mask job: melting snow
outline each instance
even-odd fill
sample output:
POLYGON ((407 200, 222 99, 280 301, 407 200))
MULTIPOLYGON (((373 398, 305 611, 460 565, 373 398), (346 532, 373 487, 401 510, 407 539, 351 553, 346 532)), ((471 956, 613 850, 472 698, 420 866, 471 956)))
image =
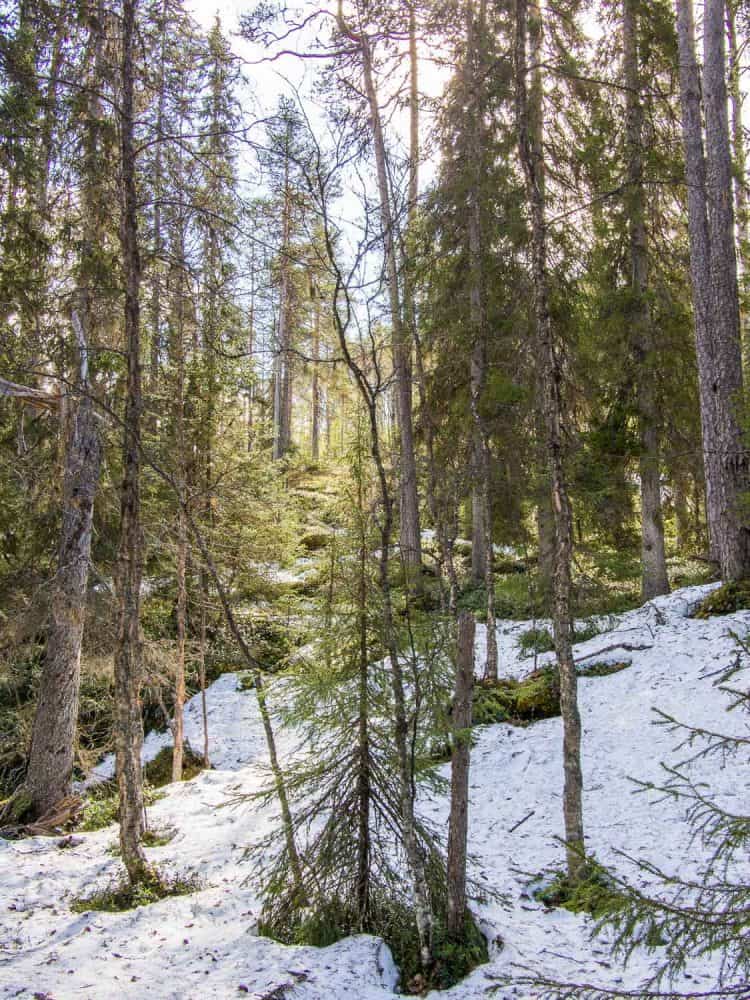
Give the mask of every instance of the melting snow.
MULTIPOLYGON (((206 889, 122 914, 73 914, 69 902, 119 873, 119 861, 106 851, 116 840, 116 828, 76 836, 76 845, 62 850, 57 839, 0 840, 0 996, 71 998, 214 998, 246 995, 257 1000, 269 995, 299 1000, 387 1000, 394 997, 398 975, 387 948, 376 938, 358 935, 325 949, 285 947, 254 935, 259 903, 246 881, 251 872, 244 848, 263 837, 274 822, 273 811, 255 803, 229 804, 237 794, 251 793, 267 781, 266 752, 253 693, 240 691, 236 675, 226 674, 207 691, 213 770, 167 790, 167 796, 148 810, 151 826, 177 828, 170 844, 147 851, 162 870, 202 876, 206 889)), ((674 735, 652 724, 654 706, 687 722, 728 731, 744 725, 738 713, 726 714, 727 699, 711 685, 716 673, 733 662, 736 648, 729 631, 750 632, 750 612, 700 621, 685 616, 709 588, 689 588, 621 616, 608 631, 576 647, 577 659, 622 641, 634 649, 590 658, 630 660, 630 668, 614 675, 580 680, 580 697, 584 736, 585 819, 589 849, 603 862, 618 865, 618 848, 684 874, 693 853, 681 805, 635 793, 631 779, 658 780, 662 762, 676 761, 674 735)), ((652 967, 655 957, 637 953, 625 971, 610 958, 606 940, 591 940, 588 919, 562 911, 547 911, 527 894, 533 874, 562 865, 561 720, 551 719, 522 730, 499 724, 480 730, 472 755, 470 829, 474 876, 505 895, 504 899, 475 906, 491 945, 491 961, 443 996, 455 1000, 489 996, 530 1000, 537 994, 528 987, 503 985, 507 976, 528 970, 554 978, 636 988, 652 967)), ((747 812, 750 781, 740 765, 708 761, 699 766, 717 790, 747 812)), ((533 668, 533 658, 519 658, 517 638, 531 623, 498 623, 502 671, 515 677, 533 668)), ((200 699, 195 697, 186 708, 186 734, 195 748, 202 745, 200 699)), ((444 828, 447 821, 446 797, 423 795, 419 808, 444 828)), ((713 985, 713 969, 704 962, 690 969, 690 988, 699 991, 713 985)), ((143 754, 152 758, 169 739, 152 733, 143 754)), ((293 734, 280 734, 280 755, 293 752, 293 734)), ((485 634, 478 629, 477 664, 481 670, 485 634)), ((98 775, 111 773, 111 762, 103 762, 98 775)))

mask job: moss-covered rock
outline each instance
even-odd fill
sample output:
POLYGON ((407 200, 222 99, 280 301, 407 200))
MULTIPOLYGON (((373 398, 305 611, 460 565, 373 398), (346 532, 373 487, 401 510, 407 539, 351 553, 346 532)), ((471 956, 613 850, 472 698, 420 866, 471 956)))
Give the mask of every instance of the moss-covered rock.
POLYGON ((301 547, 308 552, 318 552, 327 546, 333 536, 331 531, 322 528, 317 530, 311 530, 302 535, 300 542, 301 547))
POLYGON ((694 618, 703 619, 750 609, 750 578, 725 584, 713 591, 703 600, 694 614, 694 618))
MULTIPOLYGON (((162 787, 172 782, 173 746, 163 747, 156 756, 144 766, 144 776, 149 785, 155 788, 162 787)), ((204 762, 202 757, 194 753, 187 743, 183 750, 183 757, 182 780, 187 781, 193 778, 204 769, 204 762)))
POLYGON ((557 670, 551 666, 533 672, 520 681, 513 679, 503 679, 496 682, 482 681, 475 686, 473 708, 473 724, 479 725, 503 722, 520 725, 560 715, 560 691, 557 670))

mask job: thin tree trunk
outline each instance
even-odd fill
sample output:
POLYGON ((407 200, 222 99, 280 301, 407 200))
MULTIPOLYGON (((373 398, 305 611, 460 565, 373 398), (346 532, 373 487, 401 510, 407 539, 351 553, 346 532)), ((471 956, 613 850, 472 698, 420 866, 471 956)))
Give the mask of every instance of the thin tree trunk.
POLYGON ((555 561, 553 583, 553 629, 560 682, 563 729, 564 815, 568 875, 573 880, 580 878, 585 867, 583 813, 582 809, 581 724, 577 700, 577 677, 572 652, 572 619, 571 615, 572 515, 565 472, 563 432, 562 369, 554 341, 550 317, 545 211, 543 128, 543 95, 541 38, 542 34, 541 12, 536 3, 530 5, 527 0, 516 0, 516 78, 519 143, 531 218, 532 238, 532 264, 535 301, 536 337, 544 390, 543 408, 555 527, 555 561), (527 75, 531 72, 531 93, 527 88, 527 75))
POLYGON ((661 490, 658 403, 656 395, 653 362, 654 345, 648 301, 648 244, 645 218, 646 206, 643 173, 641 78, 639 63, 639 48, 640 0, 623 0, 623 68, 626 98, 627 183, 626 204, 629 231, 632 299, 630 307, 631 342, 637 365, 637 398, 640 444, 641 544, 642 596, 645 601, 669 592, 666 563, 661 497, 661 490))
POLYGON ((388 173, 388 159, 374 74, 371 41, 365 31, 355 32, 346 23, 339 2, 339 27, 349 39, 358 45, 361 53, 365 90, 370 112, 370 121, 376 164, 377 183, 393 338, 393 351, 397 412, 400 440, 400 536, 401 558, 413 585, 418 585, 418 575, 422 562, 417 472, 414 439, 412 405, 412 368, 409 330, 402 311, 401 290, 396 242, 397 231, 393 212, 391 190, 388 173))
POLYGON ((280 279, 278 336, 277 340, 278 362, 274 392, 274 427, 273 460, 279 460, 287 454, 291 446, 292 388, 292 377, 291 334, 290 325, 291 317, 289 259, 291 232, 291 189, 289 177, 289 160, 288 155, 285 159, 284 198, 282 217, 281 274, 280 279))
POLYGON ((320 449, 320 419, 321 401, 319 367, 320 357, 320 298, 317 287, 313 281, 311 288, 311 293, 313 301, 314 318, 312 352, 313 363, 311 394, 312 399, 311 428, 311 457, 314 462, 319 461, 320 449))
POLYGON ((734 175, 735 213, 740 290, 741 342, 745 381, 750 370, 750 317, 748 313, 750 306, 750 273, 748 269, 748 254, 750 250, 750 214, 748 204, 748 190, 746 172, 746 155, 743 119, 744 96, 742 92, 741 77, 740 44, 737 27, 737 10, 740 0, 727 0, 726 8, 727 26, 727 36, 729 48, 729 90, 731 114, 731 133, 734 175))
POLYGON ((472 697, 474 678, 474 618, 470 611, 462 611, 458 620, 458 641, 455 690, 452 707, 451 727, 452 732, 451 788, 447 857, 447 875, 448 897, 447 927, 448 937, 459 941, 463 939, 466 908, 466 882, 470 760, 472 713, 472 697))
POLYGON ((486 658, 484 674, 487 679, 496 680, 498 675, 498 660, 494 597, 492 514, 490 482, 491 456, 487 423, 482 412, 483 397, 487 382, 488 362, 488 338, 480 195, 485 158, 481 131, 483 112, 479 97, 482 88, 483 62, 480 48, 486 28, 486 2, 481 0, 475 15, 473 4, 467 9, 467 63, 465 71, 466 101, 470 111, 467 158, 473 166, 473 175, 469 193, 468 239, 470 280, 470 313, 473 341, 470 363, 470 403, 474 429, 474 486, 472 500, 474 531, 472 550, 472 569, 476 580, 480 568, 486 592, 486 658))
POLYGON ((371 854, 370 831, 371 771, 369 728, 369 692, 368 688, 370 659, 368 644, 368 598, 367 573, 368 551, 365 516, 364 471, 360 460, 357 469, 357 488, 360 535, 359 558, 359 572, 357 604, 359 644, 358 699, 358 758, 357 781, 358 825, 356 894, 359 929, 363 933, 368 925, 370 902, 370 872, 371 854))
POLYGON ((120 841, 122 856, 130 881, 136 883, 149 877, 150 871, 141 844, 145 824, 141 760, 143 729, 139 697, 142 674, 142 650, 139 624, 143 542, 140 515, 140 431, 142 408, 140 349, 140 315, 139 296, 141 267, 138 241, 134 138, 134 65, 136 0, 123 0, 122 32, 121 155, 122 209, 121 235, 125 308, 125 348, 127 371, 123 450, 123 478, 121 490, 121 531, 115 582, 118 604, 115 661, 115 739, 120 817, 120 841))

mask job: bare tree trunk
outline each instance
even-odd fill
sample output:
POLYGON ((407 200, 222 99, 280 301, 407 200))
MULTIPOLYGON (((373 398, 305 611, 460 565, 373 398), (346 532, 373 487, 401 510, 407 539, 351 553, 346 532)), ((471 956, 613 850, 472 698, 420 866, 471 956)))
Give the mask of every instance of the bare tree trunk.
POLYGON ((61 532, 57 571, 54 579, 51 600, 52 619, 47 639, 24 788, 30 799, 30 810, 37 819, 54 807, 58 801, 70 794, 77 720, 81 654, 91 547, 94 503, 101 465, 102 447, 88 379, 86 335, 81 321, 79 328, 80 375, 78 383, 83 396, 74 407, 66 440, 61 532))
POLYGON ((706 130, 706 177, 711 269, 712 321, 715 350, 715 379, 723 390, 718 395, 718 443, 723 505, 717 516, 720 525, 719 551, 724 579, 738 579, 750 574, 750 529, 743 515, 743 497, 750 484, 749 454, 745 445, 739 420, 739 412, 743 399, 739 302, 735 237, 732 171, 727 99, 724 0, 705 0, 703 93, 706 130))
POLYGON ((748 268, 748 254, 750 250, 750 218, 746 169, 746 150, 742 116, 744 101, 741 84, 740 42, 738 38, 737 19, 739 0, 726 0, 727 34, 729 49, 729 90, 731 114, 731 132, 734 174, 735 214, 739 272, 742 351, 745 380, 750 369, 750 317, 748 313, 750 306, 750 272, 748 268))
POLYGON ((136 0, 123 0, 122 26, 121 159, 122 207, 121 235, 125 305, 125 346, 127 372, 123 451, 123 480, 121 490, 121 532, 115 583, 118 603, 115 661, 115 747, 120 806, 120 841, 122 856, 130 881, 134 883, 149 878, 150 872, 141 844, 145 824, 141 760, 143 729, 139 697, 142 674, 142 650, 139 625, 142 569, 142 532, 140 520, 140 430, 142 410, 139 291, 141 267, 138 240, 134 137, 134 64, 136 0))
POLYGON ((366 95, 370 112, 370 121, 376 164, 377 182, 393 337, 393 350, 397 411, 400 439, 400 544, 402 561, 414 584, 418 584, 418 573, 422 563, 420 524, 412 407, 412 367, 408 325, 402 311, 401 290, 396 242, 397 230, 393 213, 391 189, 389 180, 387 154, 373 66, 371 40, 364 31, 355 32, 346 24, 339 2, 339 26, 342 32, 360 48, 366 95))
POLYGON ((199 571, 198 583, 200 606, 199 646, 199 680, 201 692, 201 705, 203 729, 203 761, 205 769, 210 767, 208 714, 207 708, 205 659, 206 655, 207 629, 207 605, 208 587, 202 567, 199 571))
POLYGON ((462 611, 458 620, 458 641, 455 688, 452 710, 451 805, 449 819, 447 863, 448 904, 447 929, 449 938, 460 941, 463 937, 466 908, 466 885, 469 785, 472 713, 472 697, 474 678, 474 641, 475 625, 473 615, 467 611, 462 611))
POLYGON ((644 601, 669 592, 666 563, 661 497, 661 490, 658 403, 656 396, 653 363, 654 344, 647 298, 648 284, 648 247, 645 214, 646 210, 643 171, 641 80, 639 57, 640 0, 623 0, 623 68, 626 98, 627 185, 626 208, 629 229, 632 302, 630 308, 631 344, 637 364, 637 399, 640 443, 641 537, 642 596, 644 601))
MULTIPOLYGON (((57 571, 52 584, 51 605, 52 618, 47 639, 24 788, 30 799, 30 810, 37 819, 70 793, 79 699, 80 665, 91 549, 94 503, 101 469, 102 446, 89 376, 88 353, 95 325, 94 293, 90 285, 91 261, 101 234, 101 200, 95 171, 100 142, 100 102, 97 94, 103 66, 103 25, 96 14, 88 18, 88 60, 92 68, 82 175, 83 229, 79 270, 78 312, 72 314, 72 324, 77 346, 79 400, 71 405, 69 422, 62 419, 66 407, 60 407, 64 453, 62 519, 57 571)), ((38 196, 41 218, 47 213, 47 178, 51 152, 57 80, 62 40, 59 23, 54 49, 43 136, 45 167, 38 196)))
POLYGON ((563 434, 562 369, 553 336, 549 306, 549 287, 546 236, 543 131, 543 93, 541 40, 542 36, 541 10, 526 0, 516 0, 516 89, 520 154, 524 171, 532 228, 532 264, 535 299, 536 338, 544 391, 543 408, 555 527, 555 559, 553 583, 553 627, 560 682, 563 729, 564 812, 568 875, 573 880, 580 878, 585 867, 583 813, 582 809, 581 724, 577 700, 577 676, 572 653, 571 578, 572 552, 572 515, 565 472, 563 434), (531 94, 527 89, 527 75, 531 72, 531 94))
POLYGON ((284 457, 291 447, 292 381, 291 332, 290 326, 291 318, 289 260, 291 229, 291 190, 289 176, 289 160, 287 155, 285 159, 284 199, 282 224, 281 271, 280 282, 278 335, 277 339, 278 363, 274 390, 274 428, 273 459, 278 460, 284 457))
POLYGON ((320 298, 317 287, 313 281, 311 288, 311 293, 313 301, 314 317, 312 352, 313 364, 311 394, 312 399, 311 442, 311 457, 314 462, 319 461, 320 451, 320 420, 321 400, 319 371, 320 353, 320 298))

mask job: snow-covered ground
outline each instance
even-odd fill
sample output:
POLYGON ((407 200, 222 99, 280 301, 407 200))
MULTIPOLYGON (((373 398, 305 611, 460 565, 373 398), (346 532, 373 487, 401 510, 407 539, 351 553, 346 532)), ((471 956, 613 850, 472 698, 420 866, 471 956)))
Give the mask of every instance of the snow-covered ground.
MULTIPOLYGON (((67 998, 215 998, 247 995, 255 1000, 387 1000, 394 997, 398 977, 387 948, 372 936, 353 937, 324 950, 285 947, 254 935, 259 900, 245 882, 252 873, 243 852, 271 829, 273 814, 256 803, 230 805, 233 796, 257 789, 266 779, 266 755, 254 694, 238 690, 236 675, 223 675, 208 692, 213 770, 174 787, 149 810, 150 825, 178 830, 171 843, 148 852, 162 870, 198 874, 206 882, 203 890, 125 913, 73 914, 69 901, 109 881, 119 870, 119 861, 106 849, 116 841, 116 828, 76 836, 74 846, 62 849, 58 839, 0 840, 0 996, 67 998)), ((736 647, 728 632, 750 632, 750 612, 698 622, 685 616, 708 588, 690 588, 621 616, 612 629, 575 648, 578 659, 619 642, 643 649, 612 651, 589 659, 631 660, 631 668, 610 676, 581 679, 580 694, 584 736, 585 818, 589 848, 604 862, 618 863, 616 849, 649 858, 668 870, 689 871, 689 834, 679 805, 634 792, 630 777, 658 781, 661 761, 674 761, 675 736, 652 724, 654 705, 688 722, 729 731, 746 725, 739 713, 726 714, 726 698, 712 686, 717 671, 733 662, 736 647)), ((537 994, 527 986, 505 985, 507 977, 529 971, 555 978, 637 988, 656 958, 638 953, 626 970, 613 963, 604 940, 590 940, 588 920, 563 911, 547 911, 526 892, 533 874, 562 865, 561 720, 551 719, 521 730, 500 724, 480 730, 472 755, 470 837, 474 876, 505 896, 475 908, 491 943, 491 961, 443 996, 456 1000, 489 996, 530 1000, 537 994)), ((714 786, 740 811, 748 808, 750 777, 735 761, 724 768, 715 760, 701 765, 714 786)), ((530 623, 501 623, 497 629, 503 671, 516 676, 534 667, 533 659, 518 657, 517 637, 530 623)), ((187 708, 186 731, 194 747, 202 746, 200 705, 195 698, 187 708)), ((447 822, 447 798, 424 796, 419 807, 439 825, 447 822)), ((704 964, 690 970, 689 986, 697 993, 713 984, 713 969, 704 964)), ((152 757, 167 738, 153 735, 145 751, 152 757)), ((280 735, 280 754, 293 750, 293 734, 280 735)), ((479 668, 485 636, 480 628, 477 640, 479 668)), ((732 680, 746 686, 747 670, 732 680)))

